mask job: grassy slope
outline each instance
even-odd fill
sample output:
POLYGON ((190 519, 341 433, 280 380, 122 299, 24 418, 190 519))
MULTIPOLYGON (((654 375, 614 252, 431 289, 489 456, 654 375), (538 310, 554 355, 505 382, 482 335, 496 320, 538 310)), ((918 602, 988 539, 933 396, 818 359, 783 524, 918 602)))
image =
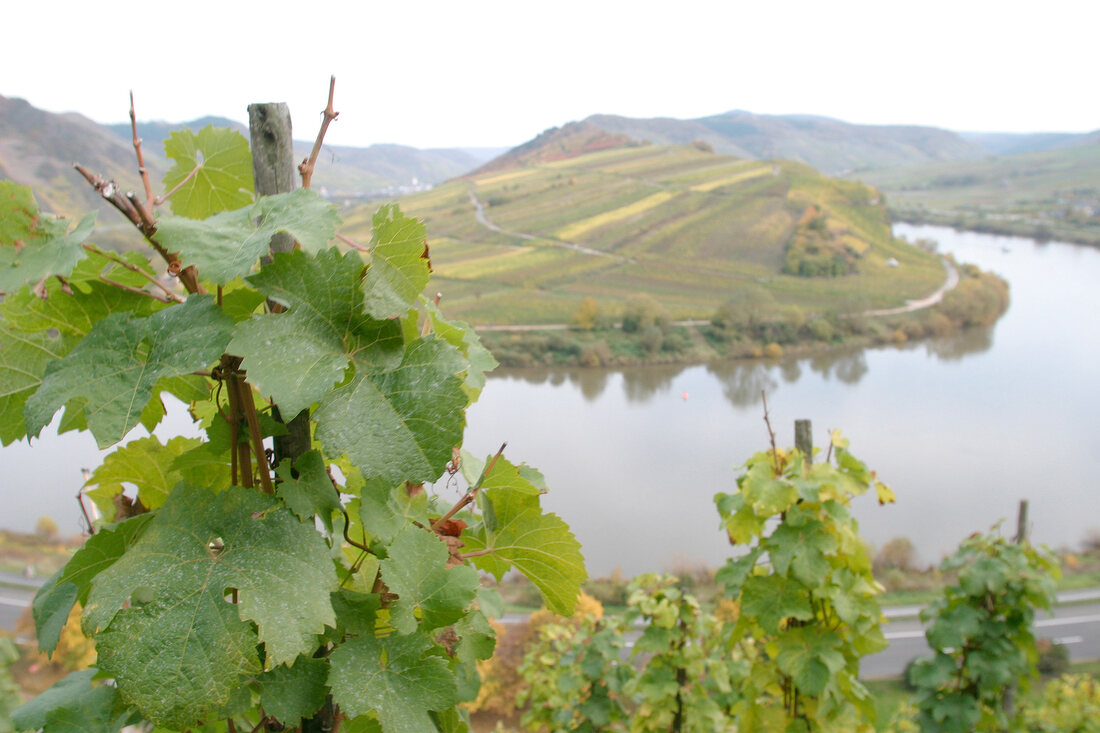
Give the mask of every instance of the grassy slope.
POLYGON ((1100 143, 1040 152, 986 158, 979 160, 918 166, 862 173, 857 177, 884 191, 892 209, 902 218, 1029 235, 1038 235, 1100 245, 1100 143))
MULTIPOLYGON (((432 287, 445 293, 448 314, 478 324, 567 322, 583 297, 594 296, 613 315, 631 293, 647 292, 664 304, 675 318, 706 318, 738 288, 750 283, 770 289, 778 300, 813 310, 849 311, 902 304, 905 299, 926 295, 942 283, 944 271, 934 256, 891 240, 888 219, 875 191, 859 183, 829 179, 799 163, 749 161, 702 152, 691 147, 644 146, 610 149, 512 170, 488 172, 399 200, 404 210, 427 221, 435 276, 432 287), (812 203, 827 214, 830 225, 869 245, 869 252, 859 261, 860 274, 838 278, 797 278, 779 274, 787 242, 800 216, 812 203), (485 205, 487 218, 506 232, 492 232, 478 222, 468 193, 472 190, 485 205), (587 255, 564 246, 569 242, 606 253, 606 257, 587 255), (895 269, 884 264, 891 256, 903 264, 895 269)), ((367 237, 372 206, 350 212, 344 229, 354 237, 367 237)))

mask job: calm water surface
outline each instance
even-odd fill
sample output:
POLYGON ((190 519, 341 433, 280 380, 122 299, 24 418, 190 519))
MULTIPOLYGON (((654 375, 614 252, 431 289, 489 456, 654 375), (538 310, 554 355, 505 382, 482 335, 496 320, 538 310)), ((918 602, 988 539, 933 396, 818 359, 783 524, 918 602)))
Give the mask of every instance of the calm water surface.
POLYGON ((734 488, 737 466, 767 443, 759 393, 767 389, 772 422, 782 445, 792 445, 794 419, 811 418, 817 444, 826 444, 829 429, 839 428, 850 438, 852 450, 897 491, 898 504, 881 507, 868 495, 853 503, 863 534, 875 545, 903 535, 913 540, 925 562, 936 562, 965 536, 1006 518, 1013 529, 1018 500, 1030 499, 1033 538, 1052 545, 1077 546, 1088 530, 1100 528, 1100 435, 1095 418, 1100 399, 1096 370, 1100 349, 1100 249, 899 224, 898 234, 938 239, 943 250, 998 273, 1011 282, 1012 308, 994 327, 896 349, 860 350, 773 363, 726 363, 687 367, 509 373, 494 378, 470 413, 467 447, 487 453, 503 439, 509 440, 509 455, 543 469, 552 492, 545 502, 573 526, 595 575, 620 567, 627 574, 700 562, 715 566, 731 554, 713 506, 713 493, 734 488))
MULTIPOLYGON (((994 327, 905 347, 848 351, 769 364, 728 362, 704 366, 510 372, 494 376, 469 414, 466 448, 486 455, 508 440, 508 457, 542 469, 551 489, 545 504, 568 521, 582 543, 592 575, 675 568, 689 564, 717 565, 732 552, 719 528, 712 495, 735 487, 736 467, 767 442, 760 402, 761 389, 767 390, 772 421, 782 445, 792 444, 794 419, 813 419, 816 443, 825 444, 829 428, 840 428, 851 440, 851 449, 897 491, 898 504, 880 508, 869 495, 853 503, 864 535, 875 545, 903 535, 913 540, 925 562, 935 562, 965 536, 1005 518, 1013 525, 1018 500, 1030 499, 1033 538, 1055 546, 1075 546, 1100 523, 1100 435, 1095 418, 1100 392, 1095 373, 1100 353, 1100 249, 899 224, 898 234, 938 239, 942 250, 1001 274, 1011 282, 1012 308, 994 327)), ((0 526, 29 530, 40 515, 50 514, 67 530, 77 530, 79 513, 73 497, 80 483, 80 467, 97 465, 101 456, 88 436, 70 434, 41 441, 33 450, 20 443, 1 450, 3 499, 0 526)), ((161 430, 168 435, 186 428, 178 418, 161 430)))

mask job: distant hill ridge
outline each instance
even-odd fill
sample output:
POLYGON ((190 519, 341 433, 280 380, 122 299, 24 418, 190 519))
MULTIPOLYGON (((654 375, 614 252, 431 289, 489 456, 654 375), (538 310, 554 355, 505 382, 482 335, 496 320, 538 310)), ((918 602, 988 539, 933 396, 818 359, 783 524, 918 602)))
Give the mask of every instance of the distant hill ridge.
MULTIPOLYGON (((79 162, 94 172, 116 181, 125 189, 137 190, 140 184, 132 146, 101 125, 76 113, 56 114, 37 109, 24 100, 0 96, 0 177, 31 186, 41 207, 54 213, 76 216, 93 208, 104 213, 111 208, 72 168, 73 162, 79 162)), ((167 168, 162 156, 152 151, 146 158, 147 167, 157 179, 167 168)))
MULTIPOLYGON (((507 148, 462 148, 420 149, 404 145, 381 143, 362 148, 358 147, 325 145, 313 180, 315 188, 324 189, 332 196, 364 197, 384 192, 390 193, 410 185, 431 186, 461 175, 503 152, 507 148)), ((224 117, 205 116, 188 122, 174 123, 159 121, 138 123, 138 134, 147 145, 154 144, 158 152, 163 151, 163 142, 173 130, 185 128, 195 131, 209 125, 232 128, 249 137, 248 126, 224 117)), ((294 140, 295 156, 303 159, 309 155, 314 141, 294 140)), ((132 134, 130 124, 120 123, 105 126, 120 137, 129 140, 132 134)))
POLYGON ((606 131, 659 144, 687 144, 697 140, 710 144, 716 152, 739 157, 761 159, 785 159, 803 162, 829 175, 837 175, 855 170, 883 168, 922 162, 976 158, 988 153, 978 145, 967 141, 954 132, 932 127, 906 126, 859 125, 814 115, 761 115, 735 109, 722 114, 688 120, 666 118, 636 119, 611 115, 593 115, 584 121, 606 131))
MULTIPOLYGON (((31 186, 41 207, 48 211, 75 217, 93 208, 101 212, 100 223, 109 228, 120 224, 110 207, 71 167, 78 162, 94 173, 116 181, 125 190, 137 190, 142 186, 136 168, 130 124, 103 125, 76 113, 57 114, 39 109, 24 100, 0 96, 0 178, 31 186)), ((325 145, 313 184, 341 203, 428 187, 463 174, 505 150, 501 148, 463 148, 424 150, 396 144, 379 144, 364 148, 325 145)), ((170 163, 163 154, 163 142, 171 131, 186 128, 198 130, 208 125, 230 127, 248 136, 247 127, 224 117, 206 116, 184 123, 138 122, 138 135, 142 139, 145 162, 156 190, 170 163)), ((296 155, 305 159, 313 142, 295 142, 296 155)))

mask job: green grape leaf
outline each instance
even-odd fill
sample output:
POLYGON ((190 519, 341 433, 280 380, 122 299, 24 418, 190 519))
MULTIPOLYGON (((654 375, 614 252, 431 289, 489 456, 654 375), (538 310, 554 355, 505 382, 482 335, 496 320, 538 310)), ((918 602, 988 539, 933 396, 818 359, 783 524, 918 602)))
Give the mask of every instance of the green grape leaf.
POLYGON ((381 596, 376 593, 360 593, 341 586, 338 593, 333 594, 332 601, 336 616, 336 623, 334 627, 336 632, 334 640, 339 641, 349 634, 360 636, 370 636, 374 634, 378 612, 381 606, 381 596))
POLYGON ((189 130, 172 131, 164 142, 165 155, 176 163, 164 176, 165 190, 179 189, 167 200, 174 214, 194 219, 203 219, 219 212, 235 210, 252 203, 254 187, 253 182, 252 159, 248 141, 241 133, 229 128, 214 128, 211 124, 196 133, 189 130))
POLYGON ((35 622, 39 649, 50 655, 56 647, 62 630, 75 601, 85 603, 88 597, 91 581, 94 577, 114 563, 137 539, 153 515, 143 514, 112 526, 102 528, 89 538, 64 567, 52 576, 37 592, 32 604, 32 612, 35 622))
POLYGON ((366 311, 375 318, 384 319, 404 315, 415 302, 428 283, 430 274, 425 226, 421 221, 404 216, 396 205, 383 205, 373 216, 373 234, 369 267, 363 282, 366 311))
MULTIPOLYGON (((97 279, 101 270, 113 281, 137 287, 145 282, 128 282, 129 271, 93 253, 90 257, 79 264, 68 279, 68 287, 55 279, 48 280, 44 286, 45 298, 41 298, 25 289, 5 297, 2 309, 4 316, 10 326, 27 333, 55 330, 63 336, 79 337, 66 342, 73 346, 89 332, 94 324, 111 313, 125 312, 144 317, 168 306, 153 299, 109 285, 97 279)), ((149 261, 138 252, 117 255, 127 262, 148 269, 149 261)))
POLYGON ((478 661, 489 659, 493 654, 496 644, 496 635, 486 616, 481 611, 465 614, 454 626, 455 631, 459 637, 459 642, 454 649, 455 657, 463 663, 473 665, 478 661))
POLYGON ((829 533, 822 522, 814 518, 810 512, 800 510, 803 505, 790 509, 785 520, 764 543, 776 572, 783 575, 790 573, 809 588, 821 586, 830 568, 826 555, 835 551, 837 547, 836 537, 829 533))
POLYGON ((291 667, 280 666, 265 672, 256 679, 260 687, 260 701, 265 713, 274 717, 288 728, 296 727, 303 718, 311 716, 324 704, 327 693, 326 681, 329 669, 328 660, 303 656, 297 658, 291 667))
POLYGON ((981 708, 978 698, 972 695, 961 692, 949 692, 937 698, 931 709, 931 716, 936 725, 931 726, 921 725, 922 729, 939 731, 943 733, 970 733, 976 730, 976 726, 982 716, 981 708))
POLYGON ((311 520, 314 514, 321 520, 330 536, 333 534, 333 513, 343 511, 339 495, 333 484, 322 456, 318 450, 311 450, 296 458, 292 465, 284 461, 278 468, 278 475, 283 481, 276 485, 276 493, 299 519, 304 521, 311 520), (296 470, 297 478, 292 475, 296 470))
POLYGON ((743 614, 759 618, 762 627, 766 633, 778 633, 781 622, 788 617, 807 621, 814 617, 808 589, 796 580, 775 574, 766 576, 754 576, 749 578, 743 587, 741 598, 743 614))
POLYGON ((420 628, 425 630, 448 625, 458 621, 475 598, 478 585, 478 574, 473 568, 463 565, 447 568, 449 553, 445 544, 435 534, 414 525, 407 525, 396 537, 387 550, 389 556, 381 562, 381 576, 390 591, 397 594, 398 598, 391 608, 391 621, 399 633, 410 634, 420 628))
POLYGON ((94 579, 83 619, 86 631, 96 633, 100 667, 117 680, 124 697, 158 725, 185 727, 228 703, 242 676, 260 672, 256 645, 263 642, 268 665, 286 664, 315 648, 317 636, 335 622, 329 594, 339 585, 326 543, 311 525, 300 522, 271 496, 236 486, 217 495, 205 488, 179 484, 137 541, 118 561, 94 579), (232 590, 236 592, 237 604, 226 601, 232 590))
POLYGON ((374 714, 359 716, 345 721, 343 728, 344 733, 383 733, 383 729, 374 714))
POLYGON ((38 649, 49 657, 57 646, 62 631, 77 600, 79 589, 73 582, 61 582, 61 577, 65 571, 64 567, 50 577, 36 593, 32 605, 32 614, 34 618, 38 649))
POLYGON ((846 624, 854 624, 862 618, 878 620, 881 614, 880 606, 875 596, 876 590, 867 579, 853 571, 848 567, 840 567, 833 572, 825 595, 832 603, 838 618, 846 624))
POLYGON ((555 613, 568 616, 573 613, 582 584, 587 576, 579 544, 564 521, 554 514, 542 512, 537 495, 501 488, 481 491, 482 507, 490 507, 495 520, 495 528, 490 529, 487 520, 484 534, 473 532, 463 533, 462 538, 469 552, 489 551, 473 559, 476 566, 501 577, 501 560, 509 563, 530 579, 538 588, 548 608, 555 613))
POLYGON ((96 323, 86 337, 62 359, 50 363, 39 390, 26 401, 25 416, 29 435, 37 436, 58 409, 74 398, 84 399, 83 411, 89 427, 101 448, 121 440, 140 420, 141 411, 152 397, 154 387, 160 378, 181 376, 206 367, 221 356, 229 339, 232 321, 218 309, 211 296, 191 296, 186 303, 159 311, 146 318, 137 318, 125 313, 113 314, 96 323))
POLYGON ((969 605, 960 605, 948 609, 939 615, 927 630, 926 635, 930 646, 934 649, 962 648, 968 641, 979 634, 983 630, 983 625, 989 621, 987 614, 969 605))
POLYGON ((430 300, 422 298, 429 317, 433 332, 458 349, 470 363, 466 374, 465 385, 471 401, 477 399, 486 382, 486 374, 498 366, 498 362, 481 342, 474 328, 463 322, 445 320, 438 306, 430 300))
POLYGON ((195 485, 204 486, 215 491, 220 491, 229 487, 232 483, 230 456, 227 434, 223 443, 216 439, 205 441, 196 447, 180 454, 171 464, 170 470, 180 476, 182 480, 195 485))
POLYGON ((740 592, 743 585, 755 566, 758 559, 764 551, 763 547, 757 546, 747 554, 739 558, 727 560, 726 564, 718 570, 715 576, 715 580, 723 585, 728 593, 736 597, 740 592))
POLYGON ((758 517, 751 506, 747 504, 743 493, 739 492, 732 494, 719 493, 714 497, 730 542, 732 544, 748 544, 763 533, 765 526, 765 518, 758 517))
POLYGON ((460 380, 453 375, 463 369, 462 359, 452 347, 439 339, 425 338, 410 343, 399 367, 389 372, 368 375, 358 374, 347 384, 329 392, 314 415, 317 424, 316 437, 325 447, 329 457, 336 458, 345 453, 367 480, 377 478, 391 485, 404 481, 421 482, 437 479, 452 456, 453 447, 461 443, 467 402, 460 380))
POLYGON ((789 676, 802 693, 813 696, 821 695, 833 674, 844 668, 845 660, 838 648, 842 644, 842 640, 835 632, 812 626, 787 629, 779 638, 779 651, 776 661, 779 669, 789 676))
POLYGON ((492 471, 481 477, 480 485, 483 490, 501 490, 514 491, 527 496, 538 496, 545 492, 544 486, 536 485, 542 483, 541 473, 533 476, 529 473, 525 474, 526 465, 515 466, 501 455, 492 466, 492 471))
POLYGON ((751 507, 756 515, 767 517, 785 511, 798 500, 798 488, 782 477, 774 477, 771 465, 766 462, 757 462, 750 466, 749 470, 739 481, 740 490, 744 495, 746 504, 751 507))
POLYGON ((376 711, 384 733, 423 733, 434 729, 428 711, 444 711, 457 704, 456 679, 443 658, 429 652, 434 646, 423 634, 393 635, 382 639, 366 636, 350 640, 334 650, 330 656, 329 684, 335 701, 350 718, 376 711))
POLYGON ((264 295, 244 284, 242 280, 236 280, 223 287, 222 310, 236 322, 245 321, 252 317, 265 301, 264 295))
POLYGON ((250 381, 278 404, 284 413, 292 415, 322 399, 336 383, 343 380, 349 361, 354 359, 357 370, 367 373, 392 369, 400 363, 405 348, 399 322, 374 320, 363 313, 363 296, 360 287, 363 265, 356 255, 342 255, 337 249, 327 249, 313 257, 301 251, 276 254, 272 263, 248 279, 260 292, 289 309, 284 313, 257 316, 238 325, 228 349, 232 353, 242 356, 250 381))
POLYGON ((326 247, 335 234, 340 218, 334 207, 310 189, 299 189, 291 193, 263 197, 253 205, 233 211, 222 212, 201 220, 176 216, 164 218, 158 222, 157 240, 169 251, 178 252, 183 266, 196 265, 202 278, 220 284, 248 275, 262 256, 269 254, 271 237, 280 232, 287 232, 308 252, 317 252, 326 247))
POLYGON ((373 537, 387 544, 392 542, 398 532, 411 522, 416 521, 425 526, 429 523, 427 511, 427 497, 425 492, 410 496, 404 483, 394 486, 379 479, 373 479, 355 487, 360 495, 359 499, 352 502, 354 506, 354 519, 373 537))
POLYGON ((16 731, 29 731, 42 730, 46 733, 92 732, 99 733, 113 733, 132 722, 130 713, 122 707, 116 689, 108 685, 91 685, 96 669, 75 671, 56 683, 41 694, 12 712, 11 721, 16 731))
POLYGON ((7 181, 0 181, 0 293, 13 294, 26 285, 33 285, 53 275, 69 276, 79 261, 87 256, 82 246, 95 228, 95 212, 85 215, 73 230, 69 231, 67 222, 40 211, 29 188, 7 181))
POLYGON ((62 337, 45 333, 27 333, 11 328, 6 320, 0 317, 0 444, 5 446, 26 436, 26 424, 23 418, 23 412, 26 401, 39 387, 44 373, 49 362, 62 357, 68 351, 71 341, 62 337))
POLYGON ((201 445, 202 441, 196 438, 175 437, 163 446, 155 435, 130 442, 106 456, 103 463, 94 471, 85 487, 85 494, 93 500, 106 522, 113 522, 116 515, 115 497, 124 491, 124 484, 134 484, 137 489, 137 497, 148 510, 157 509, 162 505, 173 487, 184 477, 173 468, 175 460, 185 452, 201 445))
POLYGON ((208 400, 211 391, 205 377, 195 374, 185 376, 163 378, 153 387, 153 394, 157 397, 151 400, 142 411, 140 423, 150 434, 160 422, 167 413, 162 398, 162 393, 167 393, 175 397, 185 404, 208 400))

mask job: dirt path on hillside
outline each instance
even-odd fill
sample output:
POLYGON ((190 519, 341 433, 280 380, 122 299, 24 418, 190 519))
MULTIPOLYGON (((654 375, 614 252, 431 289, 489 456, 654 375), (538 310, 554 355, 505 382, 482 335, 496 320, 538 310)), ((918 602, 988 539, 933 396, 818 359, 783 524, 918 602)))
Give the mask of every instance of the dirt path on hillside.
POLYGON ((611 253, 593 249, 574 243, 535 235, 527 233, 506 230, 489 220, 485 214, 484 204, 478 199, 472 185, 468 191, 470 202, 475 208, 475 217, 480 224, 489 230, 506 235, 520 238, 524 240, 535 240, 545 242, 550 245, 565 248, 582 254, 607 258, 627 263, 634 263, 633 259, 611 253))
POLYGON ((924 298, 908 300, 906 306, 884 309, 870 310, 857 314, 861 316, 885 316, 911 312, 931 307, 941 302, 946 292, 956 287, 959 282, 959 272, 947 258, 941 258, 941 262, 946 270, 947 276, 943 285, 937 290, 924 298))

